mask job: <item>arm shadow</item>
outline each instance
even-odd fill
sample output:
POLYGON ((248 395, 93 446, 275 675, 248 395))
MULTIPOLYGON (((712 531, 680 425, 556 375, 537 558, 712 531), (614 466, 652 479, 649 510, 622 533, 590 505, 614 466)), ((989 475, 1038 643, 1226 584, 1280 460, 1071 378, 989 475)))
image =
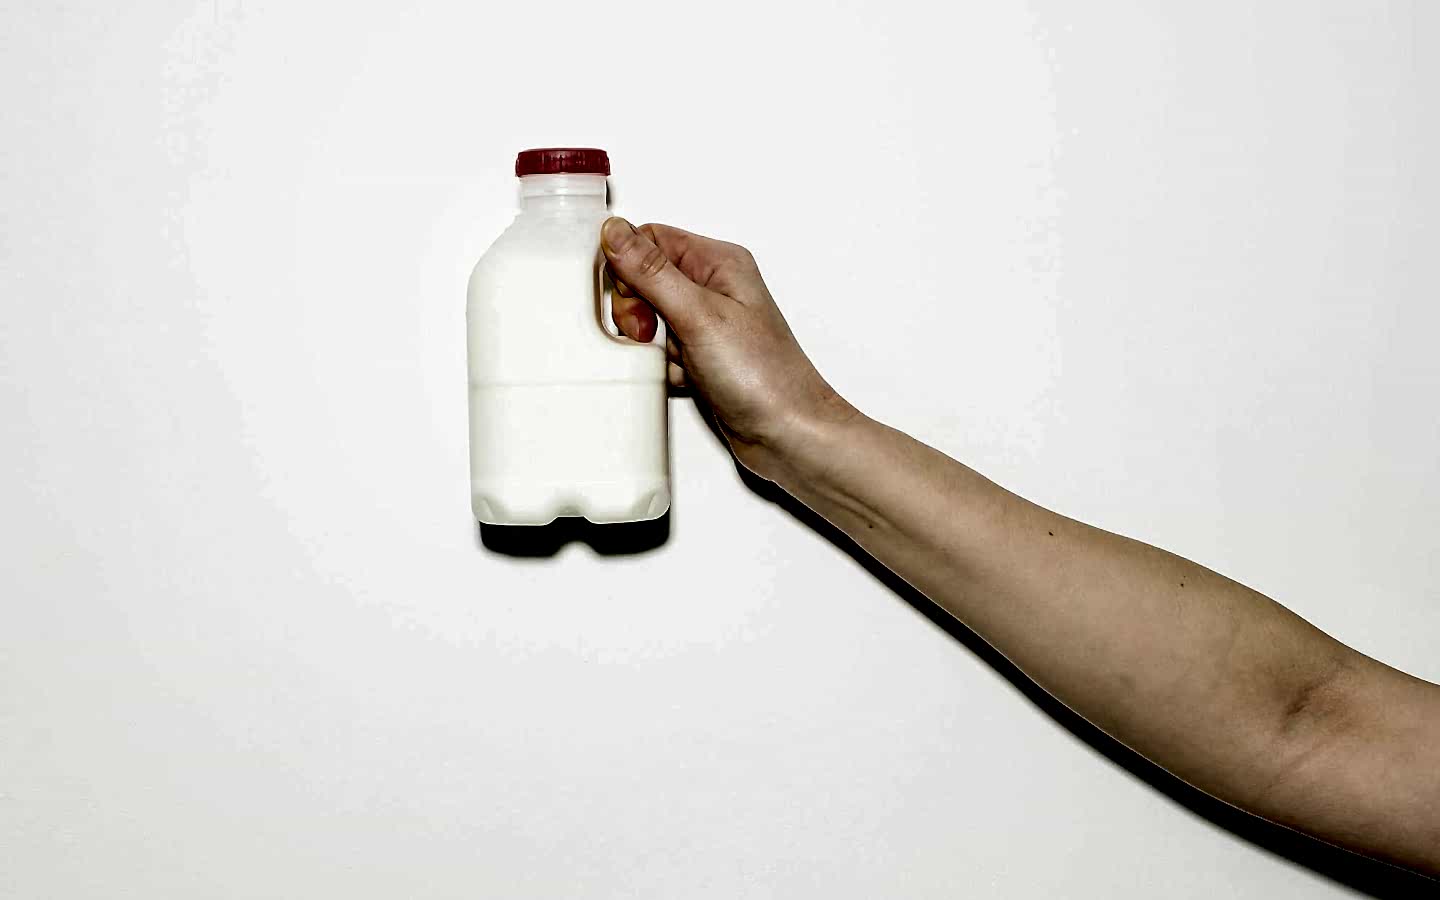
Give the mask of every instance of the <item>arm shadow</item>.
POLYGON ((1420 874, 1350 852, 1240 810, 1193 787, 1113 739, 1039 687, 1005 657, 959 621, 878 562, 840 530, 770 482, 758 478, 737 464, 741 480, 755 493, 776 504, 850 556, 873 577, 1009 681, 1030 702, 1109 761, 1190 812, 1245 839, 1271 853, 1316 872, 1340 884, 1378 898, 1440 897, 1440 883, 1420 874))

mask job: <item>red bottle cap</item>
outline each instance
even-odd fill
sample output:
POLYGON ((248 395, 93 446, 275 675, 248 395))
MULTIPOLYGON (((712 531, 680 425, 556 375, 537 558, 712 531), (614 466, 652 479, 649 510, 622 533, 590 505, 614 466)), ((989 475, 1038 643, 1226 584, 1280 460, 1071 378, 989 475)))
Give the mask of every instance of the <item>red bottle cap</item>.
POLYGON ((521 151, 516 158, 515 173, 519 177, 541 174, 579 174, 610 175, 610 167, 607 153, 603 150, 591 148, 541 148, 521 151))

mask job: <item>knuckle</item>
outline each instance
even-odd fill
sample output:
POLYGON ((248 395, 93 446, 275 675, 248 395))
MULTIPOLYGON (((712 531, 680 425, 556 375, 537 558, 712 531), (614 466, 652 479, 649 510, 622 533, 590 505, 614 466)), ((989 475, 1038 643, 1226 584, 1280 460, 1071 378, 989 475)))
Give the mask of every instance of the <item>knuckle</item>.
POLYGON ((652 245, 645 251, 636 264, 638 270, 643 276, 652 277, 658 275, 668 263, 667 257, 659 247, 652 245))
POLYGON ((733 258, 738 262, 750 267, 754 267, 756 263, 753 253, 746 247, 740 244, 730 243, 729 250, 733 258))

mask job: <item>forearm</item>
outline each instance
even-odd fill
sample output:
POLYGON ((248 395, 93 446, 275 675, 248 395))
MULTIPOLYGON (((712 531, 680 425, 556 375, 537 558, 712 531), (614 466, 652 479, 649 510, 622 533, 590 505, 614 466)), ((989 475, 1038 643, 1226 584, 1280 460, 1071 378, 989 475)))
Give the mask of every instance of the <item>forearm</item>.
POLYGON ((1057 515, 1010 493, 932 448, 862 416, 801 428, 785 448, 773 475, 780 485, 850 535, 875 557, 970 627, 1052 694, 1108 733, 1202 789, 1264 813, 1267 792, 1285 762, 1281 742, 1293 721, 1357 655, 1265 597, 1185 559, 1057 515))

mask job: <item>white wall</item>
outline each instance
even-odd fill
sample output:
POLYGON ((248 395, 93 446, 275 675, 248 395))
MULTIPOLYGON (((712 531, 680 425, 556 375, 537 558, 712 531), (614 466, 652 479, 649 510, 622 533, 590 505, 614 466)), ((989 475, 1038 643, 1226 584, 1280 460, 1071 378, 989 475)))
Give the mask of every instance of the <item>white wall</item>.
POLYGON ((580 543, 549 559, 511 559, 480 547, 467 507, 462 293, 469 266, 512 215, 514 151, 533 144, 597 144, 612 152, 619 211, 748 243, 821 371, 864 408, 1060 511, 1172 548, 1268 592, 1357 648, 1430 680, 1440 679, 1440 485, 1437 69, 1440 11, 1424 2, 1026 3, 947 4, 579 3, 340 4, 226 1, 32 6, 3 13, 0 275, 0 604, 0 895, 7 897, 1196 897, 1344 896, 1351 890, 1221 829, 1094 750, 831 544, 746 488, 687 400, 672 402, 677 497, 669 542, 647 554, 602 558, 580 543))

